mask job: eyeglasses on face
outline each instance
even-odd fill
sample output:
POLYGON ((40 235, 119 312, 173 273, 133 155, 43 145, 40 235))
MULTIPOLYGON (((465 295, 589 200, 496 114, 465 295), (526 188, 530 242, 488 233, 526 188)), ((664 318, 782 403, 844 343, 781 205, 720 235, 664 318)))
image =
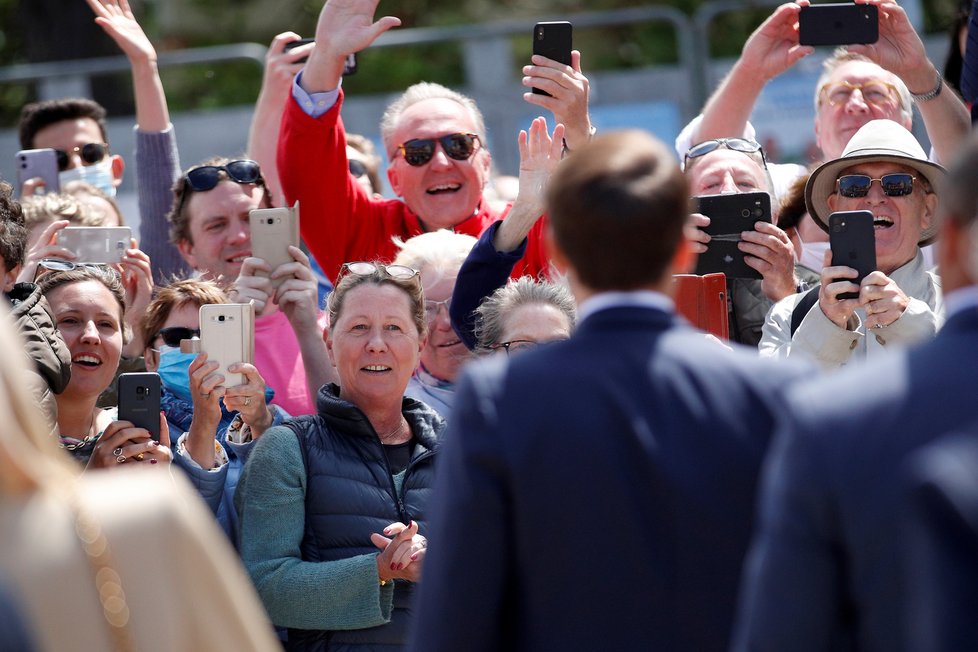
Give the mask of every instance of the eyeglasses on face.
POLYGON ((175 326, 161 329, 153 339, 154 340, 158 337, 162 338, 165 345, 174 348, 179 348, 181 340, 191 339, 195 337, 200 337, 200 329, 192 329, 185 327, 175 326))
POLYGON ((882 174, 881 178, 873 178, 868 175, 860 174, 853 174, 841 176, 837 180, 838 195, 849 198, 861 198, 867 196, 874 181, 879 181, 885 196, 892 197, 908 196, 913 192, 915 177, 907 173, 882 174))
POLYGON ((894 98, 898 96, 898 92, 895 86, 882 80, 875 79, 860 83, 844 81, 825 83, 819 91, 819 97, 824 99, 832 106, 844 105, 849 102, 854 91, 859 90, 864 102, 877 107, 885 106, 892 103, 894 98))
POLYGON ((700 157, 722 148, 747 154, 759 153, 763 167, 767 167, 766 158, 762 146, 754 140, 742 138, 719 138, 705 141, 693 145, 687 152, 684 159, 684 169, 688 167, 690 160, 700 157))
POLYGON ((494 350, 503 349, 508 354, 524 351, 537 347, 540 343, 535 341, 519 339, 500 343, 491 346, 490 349, 494 350))
POLYGON ((469 159, 474 153, 481 142, 477 134, 455 133, 432 139, 413 139, 406 142, 397 147, 397 152, 401 154, 409 165, 417 167, 427 164, 434 156, 436 149, 436 144, 440 143, 443 150, 448 157, 455 160, 463 161, 469 159))
POLYGON ((426 299, 424 304, 426 320, 432 323, 438 316, 440 309, 444 308, 447 314, 449 313, 451 304, 451 298, 439 301, 431 300, 426 299))
POLYGON ((222 179, 222 172, 226 174, 226 178, 240 184, 263 184, 263 180, 258 162, 251 160, 243 159, 229 162, 222 166, 199 166, 188 171, 184 177, 184 183, 196 192, 203 192, 213 190, 222 179))
POLYGON ((55 149, 57 163, 59 171, 64 171, 68 169, 70 161, 70 157, 75 154, 79 154, 82 161, 85 166, 92 165, 102 161, 109 152, 109 146, 105 143, 89 143, 75 147, 69 151, 59 149, 55 149))
POLYGON ((358 261, 344 263, 337 278, 337 283, 343 275, 348 273, 360 276, 369 276, 376 272, 380 272, 394 279, 405 281, 416 279, 420 281, 419 271, 403 265, 386 265, 365 261, 358 261))

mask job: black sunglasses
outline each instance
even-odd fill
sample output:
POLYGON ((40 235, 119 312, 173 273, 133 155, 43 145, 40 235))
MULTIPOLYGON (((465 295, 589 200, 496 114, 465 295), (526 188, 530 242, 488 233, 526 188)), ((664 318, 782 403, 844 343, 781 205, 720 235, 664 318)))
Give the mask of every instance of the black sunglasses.
POLYGON ((751 139, 739 138, 719 138, 709 140, 693 145, 687 152, 684 159, 684 169, 688 166, 690 159, 697 158, 722 148, 747 154, 759 153, 761 158, 762 165, 767 168, 766 158, 762 147, 759 143, 751 139))
POLYGON ((363 162, 355 159, 349 159, 348 162, 349 172, 356 178, 361 178, 367 173, 367 169, 363 162))
POLYGON ((401 153, 408 164, 417 167, 427 164, 435 154, 436 143, 440 143, 445 153, 449 158, 461 161, 469 159, 477 149, 477 143, 482 144, 477 134, 455 133, 432 139, 412 139, 397 147, 397 151, 401 153))
POLYGON ((68 169, 70 155, 78 153, 84 165, 88 166, 102 161, 109 152, 108 144, 104 143, 88 143, 81 146, 75 147, 69 152, 59 149, 55 149, 57 163, 59 171, 64 171, 68 169))
POLYGON ((179 348, 181 340, 190 339, 200 336, 200 329, 192 329, 185 327, 175 326, 161 329, 153 339, 154 341, 158 337, 162 338, 165 345, 174 348, 179 348))
POLYGON ((875 179, 868 175, 860 174, 845 175, 837 179, 838 194, 848 198, 862 198, 867 196, 874 181, 879 181, 885 196, 892 197, 909 196, 913 191, 915 177, 907 173, 882 174, 881 178, 875 179))
POLYGON ((259 164, 252 160, 244 159, 232 161, 222 166, 199 166, 188 171, 184 177, 185 184, 195 191, 200 192, 212 190, 222 179, 221 173, 224 172, 229 180, 242 184, 264 184, 260 169, 259 164))

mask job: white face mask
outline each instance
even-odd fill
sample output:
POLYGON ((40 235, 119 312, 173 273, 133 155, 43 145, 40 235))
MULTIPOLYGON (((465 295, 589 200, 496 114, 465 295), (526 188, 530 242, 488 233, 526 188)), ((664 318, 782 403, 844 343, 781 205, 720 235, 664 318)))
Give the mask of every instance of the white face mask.
POLYGON ((825 241, 821 242, 806 243, 802 238, 800 233, 796 228, 796 234, 801 245, 801 255, 798 263, 813 271, 819 272, 823 269, 825 252, 829 250, 830 243, 825 241))
POLYGON ((81 181, 100 189, 110 197, 114 197, 116 193, 112 171, 112 162, 111 157, 107 156, 101 162, 88 166, 80 166, 60 172, 58 176, 59 183, 62 188, 67 184, 73 181, 81 181))

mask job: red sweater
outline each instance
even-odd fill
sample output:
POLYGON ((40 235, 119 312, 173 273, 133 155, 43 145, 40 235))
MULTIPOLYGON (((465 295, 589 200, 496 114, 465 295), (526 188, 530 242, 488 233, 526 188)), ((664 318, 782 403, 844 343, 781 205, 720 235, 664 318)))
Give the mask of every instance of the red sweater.
MULTIPOLYGON (((343 262, 379 260, 389 262, 397 255, 397 248, 391 239, 396 236, 404 240, 425 232, 418 217, 401 200, 375 199, 362 189, 348 170, 345 130, 340 116, 343 94, 341 89, 336 105, 318 119, 309 117, 291 97, 282 118, 277 155, 277 164, 286 201, 289 205, 298 200, 301 208, 301 233, 306 244, 330 280, 334 282, 343 262)), ((526 253, 513 270, 513 278, 524 275, 549 276, 549 263, 543 240, 544 219, 539 219, 530 231, 526 253)), ((477 237, 491 224, 503 218, 509 207, 501 215, 492 212, 484 201, 477 214, 456 225, 453 231, 477 237)))

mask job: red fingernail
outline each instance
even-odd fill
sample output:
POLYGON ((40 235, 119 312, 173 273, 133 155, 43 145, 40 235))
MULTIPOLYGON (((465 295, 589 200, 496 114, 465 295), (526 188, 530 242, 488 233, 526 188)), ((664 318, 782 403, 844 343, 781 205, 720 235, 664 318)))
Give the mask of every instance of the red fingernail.
POLYGON ((404 568, 404 566, 403 564, 399 564, 398 563, 397 568, 398 571, 404 568))
POLYGON ((157 446, 161 445, 160 444, 160 442, 155 440, 152 440, 152 445, 157 446))
POLYGON ((413 561, 417 560, 418 556, 418 553, 415 553, 410 556, 411 560, 413 561))
POLYGON ((393 563, 392 563, 390 567, 390 568, 392 571, 396 571, 397 569, 397 565, 393 563))
POLYGON ((150 462, 150 464, 157 464, 158 462, 158 460, 156 459, 151 459, 150 462))

